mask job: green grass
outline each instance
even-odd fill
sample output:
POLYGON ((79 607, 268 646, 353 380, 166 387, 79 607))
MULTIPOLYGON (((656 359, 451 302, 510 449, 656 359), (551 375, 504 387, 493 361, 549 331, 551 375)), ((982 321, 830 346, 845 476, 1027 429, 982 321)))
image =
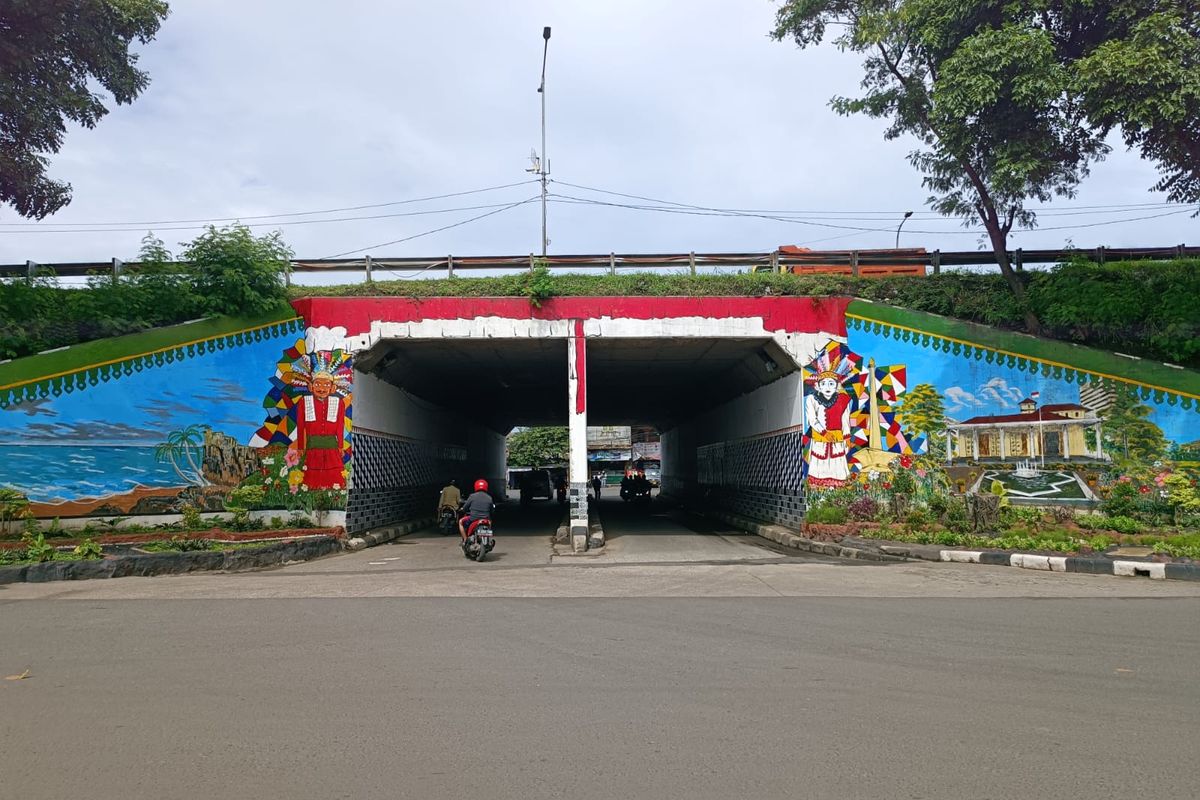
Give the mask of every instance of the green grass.
POLYGON ((153 329, 138 333, 77 344, 60 350, 21 358, 0 365, 0 388, 45 379, 50 376, 77 371, 102 364, 121 361, 135 356, 180 346, 190 342, 234 334, 249 329, 296 318, 294 310, 285 305, 273 313, 253 318, 220 316, 208 318, 195 322, 153 329))

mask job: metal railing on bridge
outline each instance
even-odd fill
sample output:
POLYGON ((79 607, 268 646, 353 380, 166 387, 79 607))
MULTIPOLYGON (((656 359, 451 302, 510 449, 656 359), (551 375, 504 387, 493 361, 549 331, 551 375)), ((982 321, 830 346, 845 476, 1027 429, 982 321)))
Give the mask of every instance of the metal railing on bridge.
MULTIPOLYGON (((294 259, 289 267, 292 273, 362 272, 366 280, 374 280, 376 272, 407 273, 414 277, 452 277, 463 271, 519 272, 530 270, 540 262, 555 270, 592 270, 615 274, 620 271, 670 270, 695 274, 718 269, 743 269, 749 271, 805 271, 803 267, 845 266, 845 274, 860 275, 863 267, 886 265, 930 268, 935 275, 947 267, 993 265, 997 262, 992 251, 954 251, 905 249, 897 250, 855 250, 791 252, 784 250, 749 253, 600 254, 534 256, 519 255, 499 256, 365 257, 346 259, 294 259)), ((1080 248, 1060 250, 1010 250, 1009 260, 1019 269, 1026 265, 1053 264, 1080 258, 1100 263, 1111 261, 1200 258, 1200 247, 1182 245, 1130 248, 1080 248)), ((115 278, 138 269, 138 263, 112 259, 107 261, 42 264, 32 262, 0 265, 0 278, 30 278, 41 274, 68 277, 111 275, 115 278)))

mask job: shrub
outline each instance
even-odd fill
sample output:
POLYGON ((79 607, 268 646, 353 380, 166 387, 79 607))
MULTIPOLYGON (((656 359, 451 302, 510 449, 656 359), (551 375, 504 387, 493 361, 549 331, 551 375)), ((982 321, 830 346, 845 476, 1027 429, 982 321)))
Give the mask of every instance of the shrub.
POLYGON ((870 521, 875 519, 879 513, 880 508, 880 504, 870 497, 866 496, 862 496, 852 502, 847 509, 850 518, 857 521, 870 521))
POLYGON ((25 559, 39 563, 53 560, 57 552, 55 547, 45 541, 45 535, 39 532, 35 535, 27 531, 22 537, 22 542, 25 546, 25 559))
POLYGON ((211 313, 242 315, 263 313, 279 306, 287 298, 283 276, 289 267, 293 252, 283 241, 280 233, 276 232, 256 238, 246 226, 236 224, 220 228, 209 226, 206 232, 189 244, 182 255, 190 266, 194 290, 211 313))
POLYGON ((1100 509, 1104 514, 1112 516, 1131 516, 1137 511, 1140 501, 1139 492, 1132 482, 1127 480, 1122 480, 1115 483, 1110 487, 1107 497, 1101 502, 1100 509))
POLYGON ((1104 528, 1128 535, 1136 534, 1144 530, 1145 525, 1132 517, 1118 515, 1109 517, 1105 519, 1103 524, 1104 528))
POLYGON ((103 558, 103 551, 101 546, 93 538, 86 538, 78 545, 72 551, 76 557, 86 560, 91 560, 103 558))
POLYGON ((203 528, 204 524, 204 520, 199 509, 195 506, 190 504, 186 504, 181 508, 182 520, 183 526, 185 530, 199 530, 203 528))
POLYGON ((202 551, 211 549, 213 543, 210 539, 204 538, 190 538, 182 536, 176 536, 168 540, 168 545, 170 549, 177 550, 182 552, 195 551, 202 551))
POLYGON ((829 524, 838 524, 843 523, 847 520, 848 514, 847 509, 839 506, 822 504, 810 509, 809 509, 806 515, 806 521, 814 523, 829 524))

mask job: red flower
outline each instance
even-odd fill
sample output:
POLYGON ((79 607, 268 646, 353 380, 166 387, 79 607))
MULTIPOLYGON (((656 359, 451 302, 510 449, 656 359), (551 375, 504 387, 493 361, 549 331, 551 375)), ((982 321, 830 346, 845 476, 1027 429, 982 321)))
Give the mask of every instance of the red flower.
POLYGON ((882 486, 885 490, 889 490, 892 488, 892 484, 889 482, 884 482, 882 486))
POLYGON ((908 455, 902 455, 899 460, 902 467, 907 468, 911 467, 913 463, 912 457, 908 455))
POLYGON ((862 485, 863 490, 869 490, 870 488, 870 484, 866 482, 865 481, 862 485))
POLYGON ((1145 494, 1150 492, 1150 488, 1146 485, 1141 485, 1143 486, 1139 486, 1138 492, 1145 494))

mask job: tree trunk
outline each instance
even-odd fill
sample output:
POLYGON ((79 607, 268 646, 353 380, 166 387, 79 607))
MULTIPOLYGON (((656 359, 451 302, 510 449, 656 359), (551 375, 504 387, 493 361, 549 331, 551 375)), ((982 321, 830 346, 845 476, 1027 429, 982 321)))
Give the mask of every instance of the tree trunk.
POLYGON ((1039 319, 1026 304, 1025 288, 1020 275, 1014 270, 1008 256, 1007 245, 1007 234, 1001 227, 999 220, 990 214, 982 216, 1000 271, 1014 295, 1023 308, 1025 326, 1028 333, 1038 336, 1041 332, 1041 324, 1039 319))

